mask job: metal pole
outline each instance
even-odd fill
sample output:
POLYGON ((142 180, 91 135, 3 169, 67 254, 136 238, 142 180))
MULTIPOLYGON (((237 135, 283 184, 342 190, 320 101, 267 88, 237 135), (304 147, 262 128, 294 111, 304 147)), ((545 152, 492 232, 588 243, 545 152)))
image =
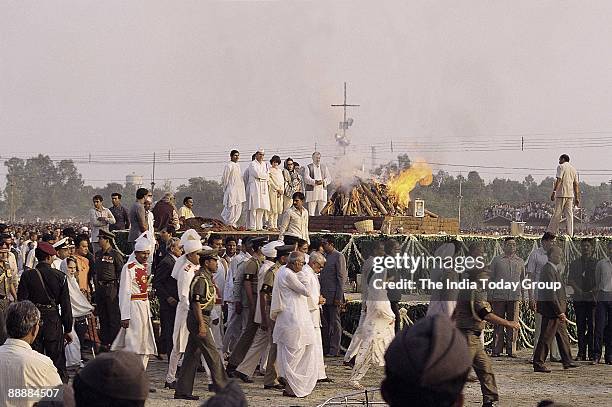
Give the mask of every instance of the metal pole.
POLYGON ((156 154, 154 151, 153 156, 152 174, 151 189, 151 193, 152 195, 154 190, 155 184, 155 172, 156 158, 156 154))
POLYGON ((462 195, 462 180, 461 175, 460 173, 459 182, 459 189, 458 204, 459 202, 458 209, 458 215, 459 231, 461 228, 461 215, 462 195))

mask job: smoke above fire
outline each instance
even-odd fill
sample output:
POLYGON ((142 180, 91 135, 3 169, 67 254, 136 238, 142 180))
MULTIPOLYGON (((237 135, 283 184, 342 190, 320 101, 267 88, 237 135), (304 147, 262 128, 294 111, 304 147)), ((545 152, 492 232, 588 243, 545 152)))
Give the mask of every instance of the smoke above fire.
POLYGON ((433 180, 433 172, 431 167, 423 160, 417 160, 411 164, 411 166, 400 173, 390 178, 386 183, 389 193, 395 197, 398 201, 398 203, 407 207, 410 201, 410 192, 416 187, 417 183, 422 186, 426 186, 431 184, 433 180))

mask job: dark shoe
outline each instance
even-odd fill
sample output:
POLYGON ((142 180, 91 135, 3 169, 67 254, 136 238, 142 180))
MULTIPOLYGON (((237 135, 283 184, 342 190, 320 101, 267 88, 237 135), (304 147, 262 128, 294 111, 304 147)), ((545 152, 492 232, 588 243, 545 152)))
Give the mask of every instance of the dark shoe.
POLYGON ((197 396, 192 395, 188 395, 174 394, 174 399, 191 400, 199 400, 199 397, 197 396))
POLYGON ((227 365, 226 370, 227 373, 230 378, 234 378, 237 366, 235 366, 227 365))
POLYGON ((344 360, 343 365, 347 367, 353 368, 355 363, 355 359, 353 357, 349 362, 345 361, 344 360))
POLYGON ((574 360, 577 361, 586 361, 586 357, 583 355, 577 355, 574 360))
POLYGON ((551 357, 550 360, 551 362, 556 363, 560 363, 561 361, 561 359, 559 359, 551 357))
POLYGON ((151 387, 150 389, 149 387, 149 393, 156 393, 157 391, 156 389, 151 387))
POLYGON ((283 396, 288 397, 296 398, 297 396, 294 394, 288 393, 287 391, 283 391, 283 396))
POLYGON ((579 365, 571 363, 570 364, 564 365, 563 368, 566 369, 575 368, 579 367, 579 365))
POLYGON ((165 382, 164 387, 164 388, 175 389, 176 387, 176 380, 171 383, 167 382, 165 382))
POLYGON ((592 365, 596 365, 601 363, 601 358, 596 356, 595 356, 591 362, 590 364, 592 365))
POLYGON ((270 385, 263 385, 264 389, 268 390, 271 389, 280 390, 284 390, 285 386, 279 383, 278 384, 270 385))
POLYGON ((253 381, 250 377, 245 374, 241 372, 236 370, 234 374, 236 375, 234 376, 238 378, 241 380, 246 383, 253 383, 253 381))
POLYGON ((551 370, 545 367, 534 367, 534 372, 545 373, 551 373, 551 370))
POLYGON ((317 383, 334 383, 334 380, 328 377, 325 378, 317 380, 317 383))
POLYGON ((490 401, 488 402, 483 402, 482 407, 494 407, 498 406, 498 405, 497 401, 490 401))

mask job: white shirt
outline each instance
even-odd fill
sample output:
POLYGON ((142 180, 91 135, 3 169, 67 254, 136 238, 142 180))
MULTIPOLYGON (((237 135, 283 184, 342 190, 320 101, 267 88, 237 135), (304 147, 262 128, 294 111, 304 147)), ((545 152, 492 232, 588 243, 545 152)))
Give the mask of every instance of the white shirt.
POLYGON ((597 263, 595 273, 596 279, 596 283, 597 291, 601 291, 609 293, 612 293, 612 264, 609 258, 603 258, 597 263))
POLYGON ((62 382, 56 368, 50 358, 33 350, 27 342, 19 339, 8 338, 0 348, 0 406, 30 406, 39 400, 11 399, 8 398, 8 389, 41 388, 50 388, 62 386, 62 382))
POLYGON ((564 162, 563 164, 558 165, 556 173, 557 178, 561 179, 561 181, 555 192, 555 198, 570 197, 574 197, 574 191, 573 187, 574 183, 578 181, 576 169, 568 162, 564 162))
MULTIPOLYGON (((539 247, 530 254, 528 258, 526 269, 527 274, 532 278, 534 282, 539 281, 541 273, 544 267, 548 262, 548 257, 546 251, 543 247, 539 247)), ((537 300, 537 290, 534 290, 532 299, 537 300)))
POLYGON ((300 238, 310 243, 308 231, 309 213, 305 208, 302 208, 301 213, 292 205, 283 214, 279 232, 279 240, 283 239, 285 235, 300 238))
POLYGON ((98 238, 99 230, 102 229, 108 232, 109 230, 108 224, 115 224, 115 219, 111 211, 107 208, 103 207, 100 211, 95 208, 90 209, 89 213, 91 229, 91 242, 98 242, 98 238), (106 219, 102 221, 100 221, 97 219, 101 217, 106 219))

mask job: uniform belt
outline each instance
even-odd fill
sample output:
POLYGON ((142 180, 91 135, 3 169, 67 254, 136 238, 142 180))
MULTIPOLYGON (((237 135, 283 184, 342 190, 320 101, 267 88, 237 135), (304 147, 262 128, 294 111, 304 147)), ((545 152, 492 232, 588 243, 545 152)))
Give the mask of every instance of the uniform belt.
POLYGON ((106 286, 111 285, 118 284, 118 280, 107 280, 103 281, 98 281, 97 283, 102 286, 106 286))
POLYGON ((131 296, 131 300, 147 300, 148 298, 148 294, 146 293, 141 293, 137 294, 132 294, 131 296))
POLYGON ((36 307, 42 310, 57 310, 57 305, 45 304, 35 304, 36 307))

